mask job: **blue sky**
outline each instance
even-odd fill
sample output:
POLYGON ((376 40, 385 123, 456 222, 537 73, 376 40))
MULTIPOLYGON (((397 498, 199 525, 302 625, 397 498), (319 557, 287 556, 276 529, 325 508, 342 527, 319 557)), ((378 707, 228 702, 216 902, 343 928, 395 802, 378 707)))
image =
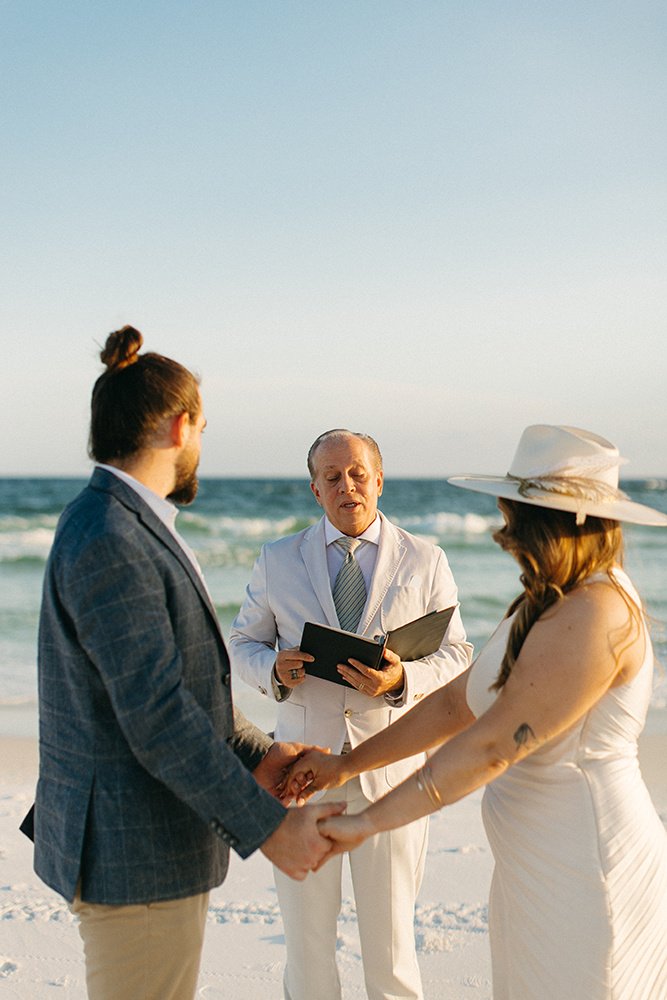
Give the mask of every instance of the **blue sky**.
POLYGON ((325 428, 344 425, 373 433, 382 447, 388 476, 506 471, 523 426, 534 422, 575 423, 611 438, 630 460, 626 475, 667 474, 667 281, 667 10, 662 2, 548 2, 312 0, 308 2, 94 2, 0 2, 3 227, 0 314, 5 354, 0 386, 9 428, 0 457, 0 474, 85 474, 88 400, 105 334, 127 322, 143 330, 147 347, 171 355, 199 372, 208 419, 202 474, 302 474, 307 445, 325 428))

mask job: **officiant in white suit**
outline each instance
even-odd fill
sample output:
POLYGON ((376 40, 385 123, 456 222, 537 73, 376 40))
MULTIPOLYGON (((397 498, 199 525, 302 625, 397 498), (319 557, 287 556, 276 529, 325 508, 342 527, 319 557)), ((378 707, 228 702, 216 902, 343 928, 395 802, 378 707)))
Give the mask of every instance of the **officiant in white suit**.
MULTIPOLYGON (((425 696, 468 668, 472 654, 457 606, 438 651, 422 659, 404 663, 387 649, 385 669, 373 670, 354 660, 337 668, 346 685, 307 675, 305 664, 313 658, 298 649, 306 620, 375 637, 425 614, 457 604, 457 588, 442 549, 395 526, 376 507, 383 488, 382 458, 376 442, 367 435, 336 428, 319 436, 309 450, 308 463, 313 494, 325 513, 320 521, 306 530, 263 546, 254 568, 244 603, 231 629, 230 650, 234 673, 278 704, 275 739, 324 745, 339 754, 389 725, 425 696)), ((368 997, 372 1000, 423 997, 413 928, 415 899, 420 886, 426 853, 427 820, 422 820, 371 839, 349 856, 368 997)), ((274 871, 284 927, 287 952, 284 986, 286 1000, 340 1000, 341 993, 336 961, 337 920, 341 903, 341 863, 334 860, 299 884, 274 871)), ((355 813, 399 784, 423 762, 420 755, 359 776, 330 795, 347 801, 348 812, 355 813)))

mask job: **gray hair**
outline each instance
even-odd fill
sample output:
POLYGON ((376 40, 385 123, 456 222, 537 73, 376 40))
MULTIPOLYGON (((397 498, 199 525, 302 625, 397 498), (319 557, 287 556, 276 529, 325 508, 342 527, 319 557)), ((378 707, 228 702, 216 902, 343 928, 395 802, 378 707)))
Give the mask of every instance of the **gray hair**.
POLYGON ((315 475, 315 465, 314 460, 315 454, 319 447, 324 443, 330 441, 342 440, 350 437, 357 438, 366 444, 374 460, 376 469, 383 470, 382 456, 378 444, 370 435, 359 432, 354 432, 344 428, 335 428, 322 433, 313 443, 308 451, 307 460, 308 469, 311 477, 314 481, 315 475))

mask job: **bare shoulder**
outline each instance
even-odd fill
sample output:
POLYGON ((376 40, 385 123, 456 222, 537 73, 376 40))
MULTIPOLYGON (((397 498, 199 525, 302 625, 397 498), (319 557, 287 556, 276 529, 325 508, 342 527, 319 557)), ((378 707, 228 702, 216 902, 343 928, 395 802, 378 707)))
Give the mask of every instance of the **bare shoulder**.
POLYGON ((605 622, 611 626, 621 626, 641 611, 625 591, 610 580, 600 578, 582 584, 570 592, 545 612, 539 620, 539 624, 550 625, 560 628, 580 625, 590 627, 605 622))
POLYGON ((531 630, 526 640, 526 650, 538 654, 540 649, 557 647, 562 655, 567 656, 569 651, 576 660, 584 659, 589 662, 609 660, 613 664, 614 684, 626 680, 641 667, 645 646, 645 635, 640 623, 640 610, 627 593, 609 580, 597 579, 579 586, 546 611, 531 630))

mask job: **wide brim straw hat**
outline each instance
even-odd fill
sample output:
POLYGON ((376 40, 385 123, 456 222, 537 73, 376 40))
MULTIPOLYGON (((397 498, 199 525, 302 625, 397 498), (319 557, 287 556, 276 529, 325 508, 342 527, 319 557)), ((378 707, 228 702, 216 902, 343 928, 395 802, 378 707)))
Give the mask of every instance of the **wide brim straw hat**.
POLYGON ((667 526, 667 514, 633 501, 618 488, 619 466, 625 463, 617 448, 605 439, 591 432, 571 426, 541 424, 528 426, 523 433, 508 472, 505 476, 460 475, 447 479, 451 484, 473 491, 543 507, 575 513, 577 524, 583 524, 587 515, 642 525, 667 526))

